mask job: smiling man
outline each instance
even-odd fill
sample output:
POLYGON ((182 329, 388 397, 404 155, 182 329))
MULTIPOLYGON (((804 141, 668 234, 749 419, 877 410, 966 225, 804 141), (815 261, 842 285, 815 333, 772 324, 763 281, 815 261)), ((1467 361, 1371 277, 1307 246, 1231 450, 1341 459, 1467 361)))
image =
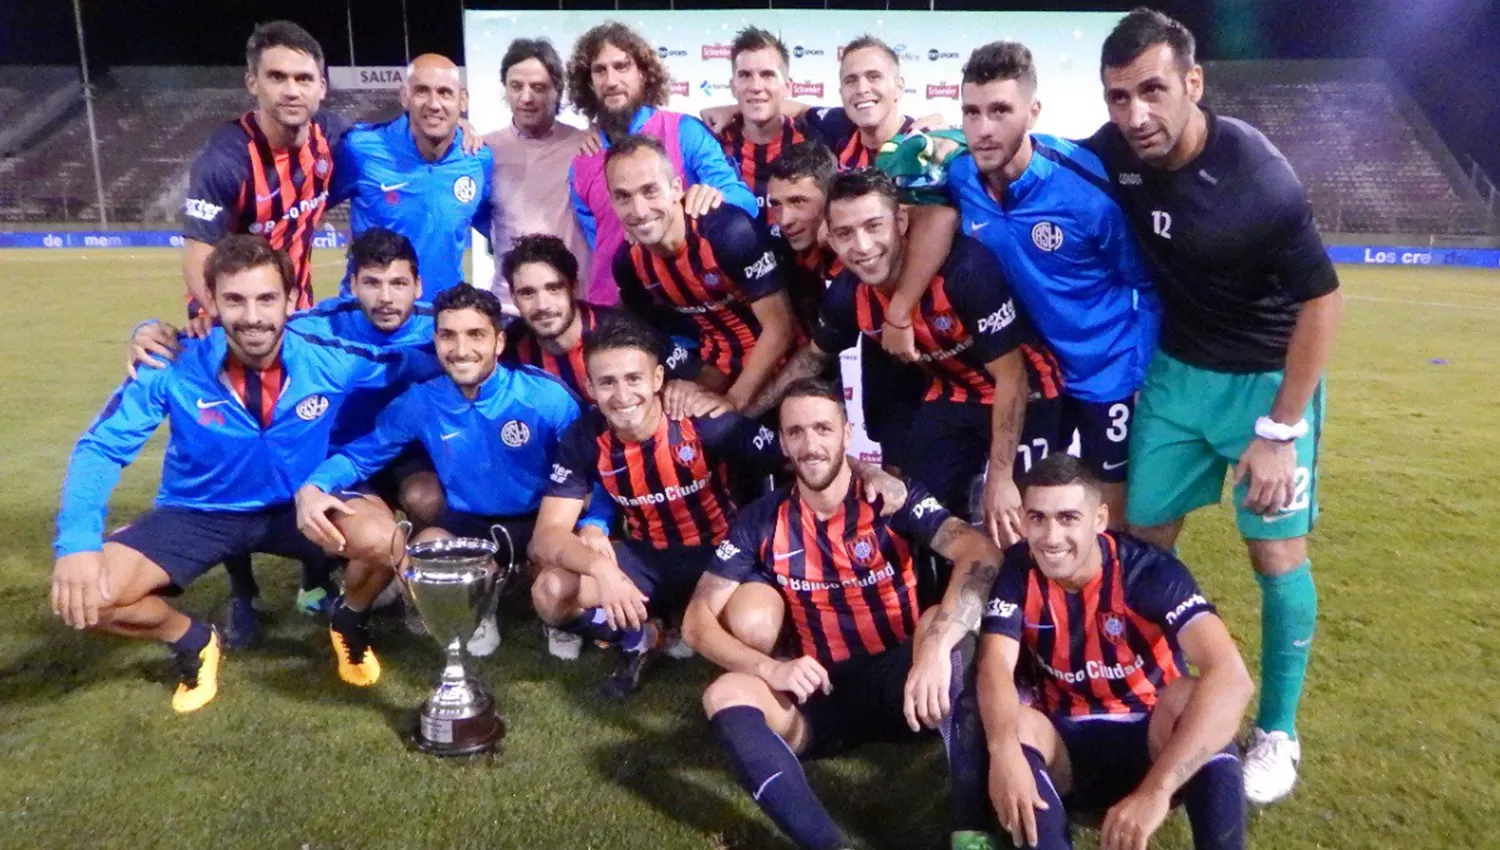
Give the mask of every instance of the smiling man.
POLYGON ((783 106, 790 94, 789 55, 785 45, 774 35, 760 28, 748 27, 738 33, 730 48, 731 77, 729 86, 739 109, 730 124, 718 133, 730 162, 738 168, 742 179, 752 190, 760 207, 760 222, 768 221, 768 187, 771 167, 789 148, 807 138, 807 130, 801 120, 786 117, 783 106))
POLYGON ((371 226, 383 226, 408 238, 415 247, 429 298, 465 280, 463 257, 470 244, 472 228, 490 236, 492 193, 493 153, 484 147, 472 155, 465 150, 465 130, 460 123, 469 102, 460 69, 447 57, 427 53, 412 60, 399 95, 404 114, 388 122, 356 125, 346 136, 337 153, 332 202, 351 201, 351 230, 356 236, 371 226))

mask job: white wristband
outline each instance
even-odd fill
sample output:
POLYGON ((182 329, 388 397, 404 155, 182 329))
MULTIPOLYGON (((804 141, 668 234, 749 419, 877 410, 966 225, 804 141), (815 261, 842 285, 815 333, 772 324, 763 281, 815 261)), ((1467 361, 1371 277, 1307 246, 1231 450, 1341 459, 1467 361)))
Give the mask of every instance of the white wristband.
POLYGON ((1254 430, 1256 437, 1274 442, 1289 442, 1294 441, 1308 434, 1309 426, 1305 418, 1292 425, 1286 425, 1278 422, 1266 416, 1261 416, 1255 421, 1254 430))

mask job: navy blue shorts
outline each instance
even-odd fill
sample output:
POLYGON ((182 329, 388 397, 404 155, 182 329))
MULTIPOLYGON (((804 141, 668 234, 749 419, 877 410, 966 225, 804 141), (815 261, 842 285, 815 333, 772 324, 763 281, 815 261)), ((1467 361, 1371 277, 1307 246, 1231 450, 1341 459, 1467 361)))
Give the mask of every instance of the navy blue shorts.
POLYGON ((944 400, 925 401, 917 410, 910 427, 900 439, 901 470, 922 483, 951 512, 960 517, 968 517, 970 489, 974 479, 985 472, 991 439, 991 406, 977 403, 962 403, 944 400))
POLYGON ((1111 483, 1123 483, 1127 478, 1129 436, 1135 405, 1134 396, 1111 402, 1092 402, 1065 395, 1054 399, 1031 402, 1028 407, 1026 433, 1018 448, 1018 476, 1051 452, 1069 450, 1076 431, 1079 441, 1079 458, 1100 481, 1111 483))
POLYGON ((449 508, 438 519, 433 526, 456 537, 473 538, 484 540, 495 540, 500 546, 499 557, 503 559, 507 554, 506 545, 507 533, 513 549, 514 561, 519 564, 527 562, 527 551, 534 532, 536 514, 517 516, 494 516, 474 514, 449 508), (505 533, 491 530, 498 525, 504 529, 505 533))
POLYGON ((815 693, 800 709, 809 724, 810 738, 804 759, 834 756, 865 743, 905 741, 936 733, 930 730, 914 733, 907 725, 904 714, 904 687, 913 663, 913 641, 907 642, 874 656, 862 655, 827 667, 832 683, 831 694, 815 693))
POLYGON ((1053 718, 1053 724, 1066 749, 1072 770, 1073 785, 1064 802, 1069 810, 1106 810, 1138 787, 1150 769, 1149 736, 1150 714, 1134 718, 1117 720, 1097 716, 1090 718, 1053 718))
POLYGON ((642 593, 648 597, 648 611, 653 617, 674 618, 684 610, 713 554, 712 546, 680 547, 660 551, 644 544, 615 540, 613 546, 618 565, 642 593))
POLYGON ((357 492, 376 496, 386 503, 393 511, 400 508, 401 484, 413 474, 436 471, 424 446, 419 443, 414 443, 409 445, 393 460, 385 467, 355 488, 357 492))
POLYGON ((126 546, 140 553, 163 569, 172 583, 164 593, 177 594, 212 567, 229 558, 257 553, 271 554, 314 564, 325 559, 325 554, 298 530, 294 504, 274 508, 250 512, 211 511, 167 506, 157 507, 107 537, 108 541, 126 546))

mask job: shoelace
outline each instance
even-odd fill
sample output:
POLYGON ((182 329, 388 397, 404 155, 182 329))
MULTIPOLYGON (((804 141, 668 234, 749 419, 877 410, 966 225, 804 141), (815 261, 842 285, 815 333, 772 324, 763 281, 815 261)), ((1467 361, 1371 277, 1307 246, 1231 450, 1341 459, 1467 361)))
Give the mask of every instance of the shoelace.
POLYGON ((343 631, 338 631, 345 643, 346 656, 350 664, 357 665, 362 663, 364 655, 369 645, 368 635, 361 629, 356 628, 347 632, 343 631))
POLYGON ((201 661, 197 653, 192 655, 178 654, 176 660, 180 682, 188 688, 193 690, 199 686, 199 674, 201 670, 201 661))
POLYGON ((1291 741, 1285 739, 1266 737, 1254 748, 1248 761, 1250 765, 1258 767, 1273 765, 1285 758, 1290 759, 1290 754, 1285 752, 1290 748, 1291 741))

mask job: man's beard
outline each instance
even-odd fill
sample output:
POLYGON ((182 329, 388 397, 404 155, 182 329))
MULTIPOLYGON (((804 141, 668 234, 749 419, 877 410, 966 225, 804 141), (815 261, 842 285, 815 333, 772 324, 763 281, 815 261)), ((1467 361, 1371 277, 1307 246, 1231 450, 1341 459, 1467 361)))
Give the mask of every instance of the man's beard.
POLYGON ((612 145, 630 133, 630 125, 637 112, 641 109, 643 102, 641 98, 634 98, 622 109, 617 111, 603 108, 598 119, 598 126, 612 145))

